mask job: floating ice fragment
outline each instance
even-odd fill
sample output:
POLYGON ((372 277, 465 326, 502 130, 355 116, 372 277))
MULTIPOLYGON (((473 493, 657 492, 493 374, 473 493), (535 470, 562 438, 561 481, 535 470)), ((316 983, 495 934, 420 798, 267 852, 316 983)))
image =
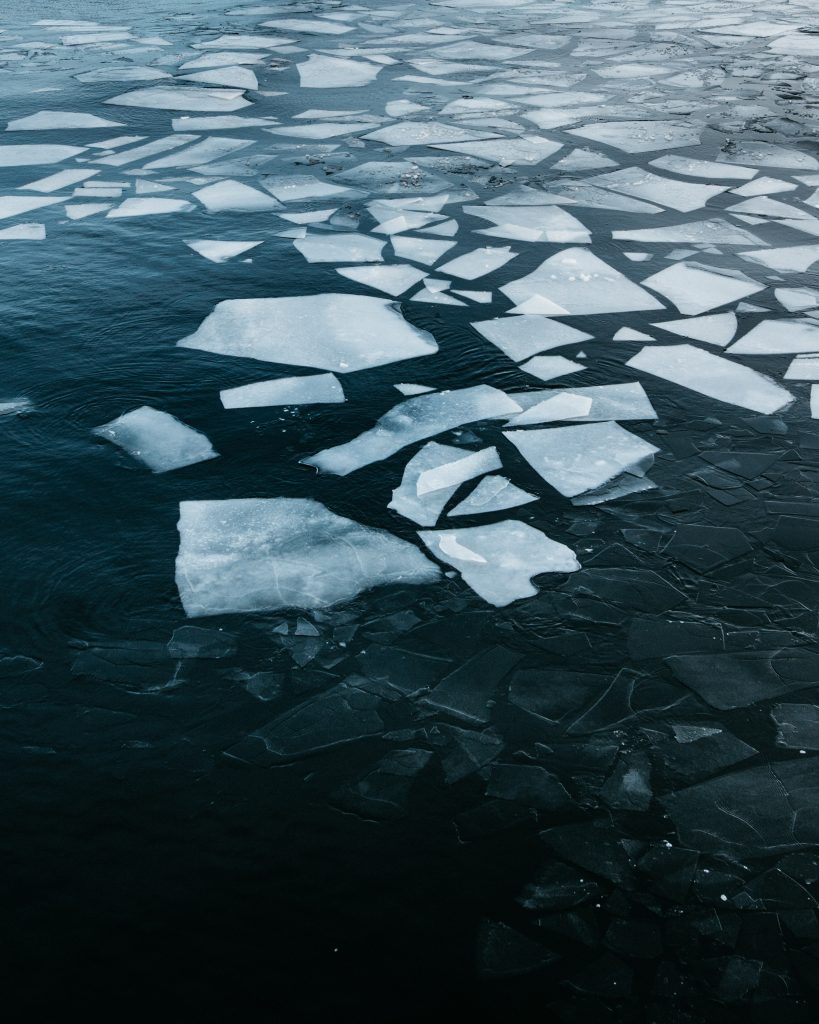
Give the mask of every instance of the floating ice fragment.
POLYGON ((438 268, 442 272, 448 273, 466 280, 474 280, 502 267, 517 255, 508 247, 483 247, 457 257, 438 268))
POLYGON ((520 411, 520 406, 501 391, 488 385, 478 385, 457 390, 431 393, 408 399, 394 407, 381 417, 375 426, 348 442, 322 451, 301 461, 322 471, 338 475, 346 475, 362 467, 389 457, 408 445, 465 424, 509 415, 520 411))
POLYGON ((579 395, 567 390, 563 392, 556 392, 544 400, 532 406, 514 418, 511 422, 516 427, 526 425, 553 422, 564 420, 573 420, 585 418, 592 408, 592 399, 586 396, 579 395))
POLYGON ((1 196, 0 197, 0 219, 12 217, 64 201, 58 197, 1 196))
POLYGON ((728 353, 738 355, 765 355, 809 353, 819 352, 819 325, 806 320, 767 320, 758 324, 731 346, 728 353))
POLYGON ((716 160, 720 163, 747 163, 753 166, 788 168, 799 170, 819 170, 819 161, 798 149, 779 146, 774 144, 759 142, 743 142, 732 145, 729 150, 719 153, 716 160))
POLYGON ((243 241, 209 240, 203 239, 186 241, 186 245, 205 258, 214 263, 222 263, 261 244, 261 241, 243 241))
POLYGON ((141 66, 113 66, 99 68, 76 75, 77 80, 84 83, 121 82, 157 80, 171 78, 169 74, 156 68, 141 66))
POLYGON ((364 86, 374 81, 381 69, 378 64, 367 62, 312 53, 307 61, 299 63, 297 67, 302 88, 319 88, 326 89, 364 86))
POLYGON ((20 187, 27 191, 34 191, 44 193, 51 193, 85 180, 101 172, 98 170, 63 170, 20 187))
POLYGON ((419 497, 445 489, 454 488, 478 475, 501 468, 501 463, 495 448, 491 447, 477 452, 463 453, 453 461, 422 471, 416 480, 416 492, 419 497))
POLYGON ((367 235, 358 233, 328 233, 308 235, 304 238, 295 240, 293 244, 309 263, 337 262, 379 262, 383 260, 382 252, 385 242, 367 235))
POLYGON ((721 313, 651 324, 653 326, 676 335, 701 341, 723 348, 733 340, 737 329, 737 319, 734 312, 721 313))
POLYGON ((390 240, 395 255, 404 259, 409 259, 427 266, 432 265, 457 243, 453 242, 405 236, 393 235, 390 240))
POLYGON ((109 211, 106 218, 120 218, 159 215, 191 211, 195 209, 194 205, 186 200, 163 198, 134 198, 125 199, 120 205, 109 211))
MULTIPOLYGON (((641 384, 637 382, 571 388, 572 394, 591 399, 591 409, 581 417, 586 422, 600 421, 651 420, 656 419, 657 415, 641 384)), ((540 403, 560 392, 555 389, 541 389, 543 390, 515 393, 511 396, 527 412, 540 403)), ((509 425, 516 425, 516 418, 512 418, 509 425)))
POLYGON ((299 34, 316 34, 339 35, 352 31, 352 27, 327 20, 316 18, 280 18, 274 20, 262 22, 260 27, 277 29, 286 32, 291 32, 299 34))
POLYGON ((589 180, 596 185, 643 199, 683 212, 690 212, 704 206, 709 199, 728 190, 729 185, 708 185, 681 181, 660 176, 641 168, 629 168, 595 176, 589 180))
POLYGON ((50 144, 27 144, 25 145, 0 145, 0 167, 6 167, 44 165, 58 163, 85 152, 86 147, 50 144))
POLYGON ((245 99, 241 90, 222 88, 207 89, 195 87, 171 86, 154 86, 121 94, 104 101, 109 104, 155 109, 167 110, 232 112, 250 105, 250 101, 245 99))
POLYGON ((538 500, 537 496, 517 487, 507 477, 492 475, 483 478, 467 496, 447 514, 453 516, 483 514, 505 510, 538 500))
POLYGON ((61 111, 44 110, 26 117, 11 121, 7 125, 6 131, 70 129, 94 129, 116 127, 122 127, 123 123, 105 119, 92 114, 61 111))
POLYGON ((230 179, 226 179, 206 186, 193 192, 193 196, 211 212, 216 213, 223 211, 260 212, 282 209, 280 203, 274 198, 242 182, 230 179))
POLYGON ((179 134, 164 137, 142 145, 108 156, 95 159, 94 162, 107 166, 118 167, 137 161, 145 160, 162 152, 178 148, 186 144, 197 140, 198 136, 194 134, 179 134))
POLYGON ((338 268, 337 273, 352 280, 387 293, 393 296, 398 296, 420 281, 426 276, 426 272, 405 264, 393 264, 388 266, 338 268))
POLYGON ((765 286, 740 275, 732 276, 715 268, 708 268, 680 261, 644 280, 642 284, 665 296, 683 313, 693 315, 733 302, 764 290, 765 286))
POLYGON ((661 304, 648 293, 591 253, 582 248, 570 248, 553 255, 527 276, 503 286, 499 289, 516 303, 521 304, 534 297, 545 305, 542 311, 558 316, 567 315, 583 315, 663 308, 661 304))
POLYGON ((305 174, 278 176, 264 176, 261 183, 270 193, 283 203, 322 199, 356 195, 355 191, 349 188, 322 181, 312 175, 305 174))
POLYGON ((689 222, 657 228, 626 230, 614 230, 611 235, 614 239, 648 243, 687 243, 721 245, 761 245, 761 239, 749 232, 723 219, 712 220, 689 222))
POLYGON ((577 372, 586 368, 583 364, 572 361, 562 356, 536 356, 521 365, 521 369, 545 382, 561 376, 577 372))
POLYGON ((228 355, 343 372, 348 372, 434 353, 438 348, 431 335, 408 324, 389 300, 375 297, 331 293, 292 297, 227 300, 219 303, 194 333, 178 342, 180 346, 228 355))
POLYGON ((814 245, 794 246, 789 247, 748 251, 739 254, 742 259, 764 266, 772 270, 789 273, 791 272, 802 273, 811 268, 819 259, 819 244, 814 245))
POLYGON ((93 430, 94 434, 112 442, 146 465, 153 473, 161 473, 219 457, 206 436, 167 413, 148 406, 141 406, 93 430))
POLYGON ((687 344, 678 345, 645 347, 625 364, 714 399, 764 414, 773 414, 793 402, 793 397, 787 390, 751 368, 687 344))
MULTIPOLYGON (((440 140, 435 140, 429 143, 432 147, 471 156, 504 166, 517 165, 536 165, 562 148, 562 144, 541 136, 533 135, 525 135, 515 139, 509 138, 497 139, 490 133, 484 133, 483 137, 484 141, 444 142, 440 140)), ((473 133, 474 139, 478 133, 473 133)))
POLYGON ((235 49, 239 50, 270 49, 290 44, 293 40, 285 37, 266 35, 232 34, 224 34, 206 42, 193 44, 193 48, 200 50, 208 50, 235 49))
POLYGON ((265 611, 287 608, 318 609, 345 601, 374 586, 393 584, 422 584, 436 581, 441 573, 415 546, 384 531, 370 528, 334 514, 314 500, 289 498, 249 499, 180 502, 180 547, 176 562, 176 581, 186 615, 195 616, 265 611))
POLYGON ((336 403, 344 403, 345 397, 342 386, 333 373, 327 373, 255 382, 250 384, 220 391, 220 398, 225 409, 336 403))
POLYGON ((819 381, 819 355, 811 354, 798 355, 793 359, 784 376, 785 380, 819 381))
POLYGON ((650 161, 650 165, 669 172, 694 177, 701 177, 711 180, 715 178, 743 180, 747 181, 757 174, 756 170, 714 161, 701 160, 677 155, 665 155, 650 161))
POLYGON ((46 229, 44 224, 31 222, 29 223, 23 223, 2 229, 0 229, 0 240, 11 240, 40 241, 46 239, 46 229))
POLYGON ((658 448, 612 422, 601 422, 537 430, 514 430, 504 432, 504 436, 511 441, 533 468, 562 495, 571 497, 602 487, 625 473, 642 477, 651 466, 658 448))
POLYGON ((590 340, 592 336, 560 322, 536 315, 522 315, 503 317, 474 323, 470 325, 485 338, 497 346, 512 360, 519 361, 554 348, 590 340))
POLYGON ((442 445, 433 441, 424 445, 405 467, 400 486, 394 490, 388 507, 421 526, 434 526, 447 502, 463 482, 501 467, 496 448, 488 448, 479 452, 471 452, 449 445, 442 445))
POLYGON ((497 607, 503 607, 517 600, 536 595, 537 589, 531 582, 533 576, 547 572, 571 573, 580 569, 580 564, 571 549, 530 526, 512 519, 484 526, 443 531, 419 530, 419 535, 430 551, 443 561, 460 571, 465 583, 487 602, 497 607))
POLYGON ((392 385, 403 395, 408 397, 428 393, 434 391, 435 388, 428 386, 410 383, 399 383, 399 384, 392 385))
POLYGON ((629 153, 639 153, 698 145, 700 141, 700 132, 697 128, 671 121, 608 121, 568 130, 568 134, 574 135, 617 148, 629 153))
POLYGON ((246 90, 258 90, 259 86, 256 76, 250 68, 239 66, 221 66, 216 68, 179 76, 179 80, 246 90))
POLYGON ((150 161, 144 165, 144 170, 153 170, 182 167, 198 167, 243 149, 254 144, 254 140, 246 139, 229 139, 213 137, 203 140, 189 147, 166 156, 150 161))
POLYGON ((528 205, 519 207, 496 205, 486 206, 464 206, 464 213, 490 221, 498 227, 491 233, 506 237, 523 237, 523 240, 562 243, 572 242, 579 243, 591 242, 591 237, 587 228, 571 214, 557 206, 542 206, 528 205))

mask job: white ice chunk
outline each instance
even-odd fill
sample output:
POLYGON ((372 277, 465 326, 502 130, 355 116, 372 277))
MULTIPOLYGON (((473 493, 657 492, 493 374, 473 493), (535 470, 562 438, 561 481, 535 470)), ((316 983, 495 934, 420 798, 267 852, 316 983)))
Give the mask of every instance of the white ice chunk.
POLYGON ((342 386, 333 373, 320 374, 261 381, 220 391, 220 399, 225 409, 336 403, 344 403, 345 397, 342 386))
POLYGON ((272 28, 286 32, 290 32, 298 34, 305 34, 338 35, 350 32, 353 27, 324 19, 314 18, 280 18, 275 20, 262 22, 260 27, 272 28))
POLYGON ((0 219, 16 216, 38 209, 64 201, 59 197, 4 196, 0 196, 0 219))
POLYGON ((189 142, 195 142, 199 137, 194 134, 179 134, 164 137, 142 145, 109 156, 98 158, 94 162, 113 167, 120 167, 132 162, 145 160, 162 152, 178 148, 189 142))
POLYGON ((512 519, 484 526, 440 531, 419 531, 419 536, 434 555, 460 572, 465 583, 487 602, 497 607, 503 607, 517 600, 535 595, 538 591, 531 581, 533 576, 547 572, 573 573, 581 567, 571 549, 530 526, 512 519))
POLYGON ((327 262, 338 263, 349 262, 354 263, 379 262, 383 260, 382 252, 385 242, 364 234, 352 232, 347 233, 326 232, 321 234, 308 235, 304 238, 295 240, 293 244, 309 263, 322 263, 327 262))
POLYGON ((43 241, 46 237, 46 229, 44 224, 40 223, 29 222, 19 224, 6 228, 0 229, 0 240, 35 241, 43 241))
POLYGON ((261 244, 261 241, 237 241, 201 239, 186 241, 186 245, 206 259, 215 263, 222 263, 261 244))
POLYGON ((617 166, 616 162, 611 159, 591 150, 579 148, 573 150, 566 156, 560 159, 553 165, 553 169, 563 172, 572 172, 606 168, 617 166))
POLYGON ((639 153, 698 145, 700 141, 700 130, 695 127, 671 121, 631 121, 626 120, 604 122, 587 125, 576 129, 569 129, 567 133, 617 148, 629 153, 639 153))
POLYGON ((490 448, 480 452, 471 452, 449 445, 442 445, 432 441, 424 445, 406 465, 399 487, 394 489, 388 507, 404 517, 422 526, 434 526, 448 501, 463 482, 500 467, 496 449, 490 448), (441 485, 423 489, 418 484, 428 474, 441 473, 441 479, 432 481, 441 485))
POLYGON ((763 355, 808 353, 819 352, 819 325, 805 320, 767 320, 758 324, 730 347, 729 353, 739 355, 763 355))
POLYGON ((197 167, 227 156, 254 144, 254 140, 244 139, 232 139, 214 137, 203 140, 189 147, 166 156, 150 161, 144 165, 144 169, 151 170, 184 167, 197 167))
POLYGON ((665 296, 684 314, 695 315, 741 299, 764 290, 765 286, 741 276, 732 276, 715 268, 706 268, 680 261, 644 280, 642 284, 665 296))
POLYGON ((725 313, 701 316, 652 324, 652 326, 679 336, 705 342, 723 348, 733 340, 737 330, 737 319, 734 311, 725 313))
MULTIPOLYGON (((586 422, 633 420, 649 420, 656 419, 656 413, 641 384, 637 382, 571 388, 572 394, 591 400, 591 408, 580 418, 586 422)), ((543 389, 538 391, 532 391, 512 394, 511 397, 523 408, 528 420, 533 421, 528 415, 532 408, 561 392, 556 389, 543 389)), ((514 417, 509 421, 511 425, 518 425, 518 418, 514 417)))
POLYGON ((795 359, 790 364, 784 376, 786 380, 813 381, 819 381, 819 354, 810 354, 808 355, 797 355, 795 359))
POLYGON ((77 80, 86 83, 146 81, 165 79, 171 77, 168 73, 152 67, 119 65, 113 65, 95 69, 76 75, 77 80))
POLYGON ((537 496, 518 487, 505 477, 496 475, 491 475, 483 478, 466 497, 447 514, 451 517, 455 516, 485 514, 505 510, 538 500, 537 496))
POLYGON ((613 336, 613 341, 618 341, 653 340, 651 336, 631 328, 620 328, 613 336))
POLYGON ((163 198, 143 198, 133 197, 125 200, 107 214, 107 218, 122 218, 161 215, 191 211, 195 209, 194 205, 186 200, 163 198))
POLYGON ((92 114, 63 111, 44 110, 34 114, 9 122, 5 131, 72 129, 94 129, 116 127, 122 127, 124 123, 105 119, 92 114))
POLYGON ((731 190, 733 194, 749 197, 764 195, 778 194, 795 190, 797 186, 796 184, 783 181, 779 179, 764 176, 753 181, 748 182, 744 185, 731 190))
POLYGON ((442 272, 448 273, 466 280, 474 280, 502 267, 518 254, 509 247, 483 247, 457 257, 438 268, 442 272))
POLYGON ((562 144, 538 135, 525 135, 518 138, 490 139, 483 141, 454 142, 446 143, 436 140, 430 143, 433 147, 474 157, 504 166, 517 165, 536 165, 562 148, 562 144))
POLYGON ((80 220, 85 218, 105 211, 111 208, 112 203, 82 203, 78 204, 69 204, 64 207, 65 215, 71 220, 80 220))
POLYGON ((22 145, 0 145, 0 167, 29 166, 58 163, 85 152, 85 147, 51 144, 26 144, 22 145))
POLYGON ((789 273, 803 273, 812 267, 815 262, 819 261, 819 244, 747 251, 740 254, 742 259, 759 264, 775 271, 789 273))
POLYGON ((170 86, 149 87, 121 94, 104 101, 110 104, 152 109, 203 112, 217 111, 226 113, 241 109, 250 105, 250 101, 245 99, 241 90, 222 88, 209 88, 170 86))
POLYGON ((512 420, 514 426, 519 426, 568 420, 582 419, 588 415, 592 407, 592 399, 567 390, 562 392, 556 391, 552 396, 524 411, 512 420))
POLYGON ((729 185, 710 185, 687 182, 656 175, 642 168, 636 167, 622 169, 593 177, 591 181, 596 185, 655 203, 683 212, 690 212, 704 206, 709 199, 728 190, 729 185))
POLYGON ((463 208, 465 213, 494 223, 505 232, 510 228, 518 228, 527 231, 527 237, 523 240, 562 243, 572 242, 583 243, 591 241, 590 232, 582 223, 569 213, 558 206, 541 206, 529 205, 516 207, 512 206, 488 205, 486 206, 467 206, 463 208))
POLYGON ((423 470, 419 475, 416 482, 416 492, 419 497, 445 489, 453 489, 481 474, 502 468, 496 448, 490 447, 480 451, 463 453, 455 460, 423 470))
POLYGON ((115 444, 143 463, 154 473, 161 473, 219 457, 206 436, 167 413, 148 406, 141 406, 93 430, 94 434, 115 444))
POLYGON ((625 364, 714 399, 764 414, 772 414, 789 405, 794 398, 789 392, 765 376, 746 366, 688 344, 645 347, 625 364))
POLYGON ((536 356, 521 365, 521 369, 545 382, 561 376, 577 372, 586 368, 583 364, 572 361, 562 356, 536 356))
POLYGON ((808 288, 777 288, 774 292, 776 299, 790 312, 798 312, 819 307, 819 291, 808 288))
POLYGON ((427 266, 432 265, 457 243, 455 242, 405 236, 393 235, 390 240, 395 255, 404 259, 409 259, 427 266))
POLYGON ((505 430, 504 435, 519 451, 536 472, 562 495, 570 497, 600 488, 624 473, 642 477, 651 466, 658 448, 613 422, 598 422, 537 430, 505 430))
POLYGON ((236 65, 234 66, 222 66, 181 76, 181 80, 245 90, 258 90, 258 81, 253 71, 249 68, 236 65))
POLYGON ((714 161, 701 160, 677 155, 665 155, 650 161, 650 165, 675 174, 680 174, 692 177, 701 177, 711 180, 715 178, 742 180, 746 181, 752 178, 758 173, 756 170, 714 161))
POLYGON ((519 361, 551 349, 590 340, 592 336, 560 322, 536 315, 523 315, 497 318, 473 323, 472 327, 488 340, 497 346, 512 360, 519 361))
POLYGON ((691 243, 711 245, 759 245, 761 240, 749 232, 723 219, 689 222, 657 228, 626 230, 614 230, 611 235, 614 239, 648 243, 691 243))
POLYGON ((24 190, 45 193, 51 193, 85 180, 101 172, 97 170, 64 170, 37 180, 25 186, 21 186, 24 190))
POLYGON ((298 175, 267 176, 262 179, 263 186, 278 200, 285 203, 350 196, 355 196, 355 191, 347 187, 340 186, 321 180, 309 174, 296 174, 298 175))
POLYGON ((328 89, 365 86, 374 81, 381 68, 375 63, 312 53, 307 61, 299 63, 297 67, 302 88, 317 88, 328 89))
POLYGON ((433 387, 411 383, 398 383, 393 386, 403 395, 408 397, 428 393, 436 390, 433 387))
POLYGON ((587 250, 579 248, 570 248, 557 253, 545 261, 534 271, 525 277, 501 287, 501 291, 519 305, 534 297, 542 303, 538 309, 553 316, 598 314, 639 310, 662 309, 662 305, 647 292, 587 250))
POLYGON ((729 153, 721 153, 716 157, 719 163, 747 163, 753 166, 788 168, 796 170, 819 170, 819 162, 813 157, 795 148, 789 148, 769 143, 757 142, 741 142, 733 145, 729 153))
POLYGON ((176 562, 176 583, 187 616, 256 612, 291 608, 316 609, 349 600, 370 587, 391 584, 420 584, 437 581, 441 572, 415 546, 381 530, 367 527, 336 515, 314 500, 289 498, 249 499, 181 501, 179 522, 180 546, 176 562))
POLYGON ((426 146, 438 143, 451 143, 496 138, 497 134, 490 131, 476 131, 433 121, 412 121, 408 120, 395 123, 373 131, 362 137, 367 141, 380 142, 390 146, 406 146, 421 145, 426 146))
POLYGON ((394 296, 398 296, 416 284, 426 276, 425 272, 406 264, 391 264, 393 265, 338 268, 336 272, 347 278, 394 296))
POLYGON ((206 186, 193 192, 193 196, 211 212, 215 213, 223 211, 258 212, 281 209, 279 202, 274 198, 242 182, 230 179, 226 179, 206 186))
POLYGON ((504 393, 489 385, 477 385, 457 390, 431 393, 412 398, 398 404, 381 417, 375 426, 348 442, 320 452, 301 461, 322 471, 338 475, 346 475, 362 467, 389 457, 408 445, 465 424, 518 413, 521 407, 504 393))
POLYGON ((389 300, 376 297, 332 293, 291 297, 226 300, 219 303, 194 333, 178 342, 180 346, 228 355, 340 372, 348 372, 434 353, 438 348, 431 335, 408 324, 389 300))

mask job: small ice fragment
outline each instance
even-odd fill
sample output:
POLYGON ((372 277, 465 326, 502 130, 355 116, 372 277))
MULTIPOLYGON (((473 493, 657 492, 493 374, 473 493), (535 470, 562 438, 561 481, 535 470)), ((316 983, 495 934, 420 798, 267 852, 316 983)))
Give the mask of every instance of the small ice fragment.
POLYGON ((518 487, 503 476, 491 475, 483 478, 467 496, 447 514, 451 517, 455 516, 483 514, 505 510, 538 500, 537 496, 518 487))
POLYGON ((558 377, 576 372, 586 368, 583 364, 572 361, 562 356, 537 356, 520 365, 521 369, 537 377, 543 382, 547 382, 558 377))
POLYGON ((167 413, 148 406, 141 406, 93 430, 94 434, 112 442, 146 465, 153 473, 161 473, 219 457, 206 436, 167 413))
POLYGON ((281 209, 280 203, 274 198, 242 182, 230 179, 226 179, 206 186, 193 192, 193 196, 211 212, 215 213, 223 211, 262 212, 281 209))
POLYGON ((775 271, 789 273, 793 272, 803 273, 810 269, 819 259, 819 244, 747 251, 740 254, 742 259, 759 264, 775 271))
POLYGON ((650 165, 674 174, 680 174, 691 177, 699 177, 711 180, 715 178, 742 180, 746 181, 752 178, 758 173, 755 169, 751 169, 720 162, 695 159, 678 155, 665 155, 650 161, 650 165))
POLYGON ((733 276, 714 268, 680 262, 661 271, 644 280, 642 284, 668 298, 682 313, 695 315, 738 300, 761 291, 766 287, 740 275, 733 276))
POLYGON ((485 338, 499 348, 512 360, 519 361, 539 353, 558 347, 590 340, 592 336, 560 322, 536 315, 520 315, 503 317, 473 323, 471 326, 485 338))
POLYGON ((393 385, 403 396, 413 396, 428 393, 436 390, 432 387, 410 383, 401 383, 393 385))
POLYGON ((465 424, 510 415, 520 411, 521 407, 503 392, 489 385, 477 385, 457 390, 431 393, 408 399, 394 407, 381 417, 375 426, 348 442, 322 451, 301 461, 324 472, 340 475, 346 475, 364 466, 388 458, 408 445, 465 424))
POLYGON ((631 328, 620 328, 613 336, 613 341, 628 341, 653 340, 651 336, 631 328))
POLYGON ((392 264, 392 265, 373 267, 368 266, 360 267, 338 268, 337 273, 352 280, 384 292, 393 296, 397 296, 403 293, 420 281, 426 276, 426 272, 406 264, 392 264))
POLYGON ((108 213, 106 218, 120 218, 159 215, 191 211, 195 209, 194 205, 186 200, 163 198, 134 198, 127 199, 108 213))
POLYGON ((571 573, 578 570, 581 566, 571 549, 530 526, 513 520, 478 527, 437 531, 431 530, 419 531, 419 536, 431 552, 461 573, 465 583, 487 602, 497 607, 503 607, 517 600, 536 595, 537 589, 531 582, 533 576, 547 572, 571 573))
POLYGON ((629 153, 640 153, 699 145, 700 141, 700 132, 698 128, 670 121, 616 121, 602 122, 568 130, 569 134, 614 147, 629 153))
POLYGON ((78 183, 100 173, 100 170, 63 170, 20 187, 27 191, 34 191, 44 193, 51 193, 78 183))
POLYGON ((431 492, 456 487, 478 475, 501 468, 501 463, 495 448, 490 447, 480 451, 464 453, 454 461, 422 471, 416 482, 416 493, 420 497, 431 492))
POLYGON ((348 372, 435 353, 438 345, 430 334, 408 324, 390 300, 377 297, 329 293, 290 297, 226 300, 217 304, 195 332, 177 343, 183 347, 289 365, 306 366, 339 372, 348 372))
POLYGON ((40 241, 46 239, 46 230, 45 225, 41 223, 30 222, 18 224, 10 227, 0 229, 0 240, 9 240, 40 241))
POLYGON ((399 235, 393 235, 390 240, 395 255, 403 259, 408 259, 426 266, 432 265, 457 243, 453 242, 399 235))
POLYGON ((235 241, 202 239, 186 241, 186 245, 205 258, 214 263, 222 263, 261 244, 261 241, 235 241))
POLYGON ((64 201, 62 198, 46 197, 13 196, 0 196, 0 219, 16 216, 64 201))
POLYGON ((180 546, 176 562, 176 580, 185 613, 191 617, 209 615, 266 611, 288 608, 316 609, 350 600, 363 591, 379 585, 434 583, 440 576, 440 570, 413 545, 382 530, 367 527, 333 513, 315 500, 283 498, 249 499, 181 501, 179 522, 180 546))
POLYGON ((773 414, 793 402, 793 397, 787 390, 751 368, 688 344, 645 347, 625 364, 714 399, 764 414, 773 414))
POLYGON ((386 242, 361 233, 325 232, 327 233, 308 235, 304 238, 295 240, 293 244, 309 263, 340 262, 379 262, 383 260, 382 251, 386 242))
POLYGON ((808 354, 806 355, 797 355, 790 364, 784 376, 785 380, 819 381, 819 354, 808 354))
POLYGON ((219 397, 225 409, 319 404, 328 403, 344 403, 345 397, 342 386, 333 373, 320 374, 261 381, 221 391, 219 397))
POLYGON ((365 61, 341 58, 314 53, 307 60, 297 64, 301 88, 320 88, 325 89, 336 88, 361 87, 373 82, 381 69, 377 64, 365 61))
POLYGON ((26 117, 10 121, 5 131, 72 129, 94 129, 116 127, 122 127, 124 123, 105 119, 92 114, 61 111, 44 110, 26 117))
POLYGON ((587 416, 593 405, 591 398, 567 391, 556 393, 550 397, 526 410, 512 420, 513 425, 517 427, 526 425, 578 419, 587 416))
POLYGON ((736 314, 732 312, 702 316, 651 324, 652 326, 679 336, 701 341, 723 348, 729 344, 735 336, 737 328, 737 321, 736 314))
POLYGON ((432 441, 425 444, 405 466, 400 485, 393 490, 388 508, 422 526, 434 526, 446 504, 463 482, 500 467, 496 449, 489 448, 477 453, 432 441), (430 480, 429 473, 438 473, 438 477, 432 476, 433 487, 427 487, 422 491, 418 484, 430 480))
POLYGON ((519 451, 536 472, 562 495, 572 497, 601 487, 625 473, 642 477, 651 466, 658 448, 612 422, 599 422, 538 430, 519 430, 505 431, 504 435, 519 451))

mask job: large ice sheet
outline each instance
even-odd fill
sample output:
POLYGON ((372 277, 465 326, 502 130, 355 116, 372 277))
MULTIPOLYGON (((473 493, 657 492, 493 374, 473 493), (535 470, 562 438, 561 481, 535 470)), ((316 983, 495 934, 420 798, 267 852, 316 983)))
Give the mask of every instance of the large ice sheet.
POLYGON ((517 600, 536 595, 537 589, 531 581, 534 576, 548 572, 571 573, 581 568, 573 551, 565 545, 553 540, 529 525, 512 520, 477 527, 435 531, 431 530, 419 531, 419 536, 434 555, 460 572, 465 582, 484 600, 497 607, 503 607, 517 600))
POLYGON ((64 201, 64 199, 57 197, 8 196, 0 196, 0 219, 12 217, 64 201))
POLYGON ((766 287, 740 275, 733 276, 715 269, 683 262, 679 262, 645 279, 642 284, 665 296, 683 313, 693 315, 703 313, 720 306, 735 302, 763 290, 766 287))
POLYGON ((656 175, 642 168, 624 168, 619 170, 596 176, 590 180, 596 185, 665 206, 681 212, 689 212, 702 208, 711 198, 728 190, 729 185, 711 185, 687 182, 656 175))
POLYGON ((187 616, 257 612, 288 608, 317 609, 345 601, 374 586, 393 584, 421 584, 436 581, 441 573, 415 546, 384 531, 367 527, 333 513, 315 500, 288 498, 181 501, 179 523, 180 545, 176 563, 176 583, 187 616))
POLYGON ((439 272, 453 275, 465 280, 474 280, 502 267, 518 254, 509 247, 483 247, 462 255, 453 259, 437 268, 439 272))
POLYGON ((543 429, 505 431, 504 435, 519 451, 536 472, 562 495, 571 497, 595 490, 612 481, 624 473, 642 477, 651 466, 658 448, 613 422, 593 423, 543 429))
POLYGON ((94 434, 111 442, 127 451, 134 458, 142 462, 155 473, 162 473, 218 457, 217 453, 206 436, 167 413, 148 406, 141 406, 93 430, 94 434))
POLYGON ((500 287, 503 293, 520 305, 531 299, 538 300, 538 311, 554 316, 598 314, 641 310, 662 309, 662 305, 647 292, 587 250, 578 247, 564 250, 550 257, 529 275, 500 287))
POLYGON ((226 300, 219 303, 193 334, 182 339, 178 344, 183 347, 289 365, 306 366, 340 372, 348 372, 434 353, 438 346, 430 334, 409 324, 389 300, 376 297, 330 293, 326 294, 290 297, 226 300))
POLYGON ((320 374, 261 381, 220 391, 220 399, 225 409, 318 404, 329 403, 344 403, 345 397, 342 386, 333 373, 320 374))
POLYGON ((408 445, 465 424, 482 420, 510 415, 521 410, 520 406, 503 392, 489 385, 478 385, 457 390, 420 395, 400 403, 383 415, 374 426, 349 442, 326 449, 301 461, 322 471, 338 475, 346 475, 362 467, 389 457, 408 445))
POLYGON ((687 344, 645 347, 625 364, 714 399, 764 414, 772 414, 789 405, 794 397, 785 389, 757 371, 723 357, 687 344))
POLYGON ((543 316, 533 315, 520 315, 497 318, 473 323, 471 326, 485 338, 502 350, 511 360, 520 361, 536 354, 567 345, 590 340, 592 336, 570 326, 543 316))
POLYGON ((761 239, 751 233, 721 218, 717 218, 709 220, 689 222, 657 228, 637 229, 621 229, 612 231, 613 239, 647 243, 690 243, 700 245, 761 245, 761 239))

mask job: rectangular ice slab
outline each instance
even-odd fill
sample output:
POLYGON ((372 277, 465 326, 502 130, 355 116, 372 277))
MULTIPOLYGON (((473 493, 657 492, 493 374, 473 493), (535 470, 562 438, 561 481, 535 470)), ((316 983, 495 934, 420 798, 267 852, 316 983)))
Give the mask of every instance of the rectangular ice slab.
POLYGON ((425 439, 470 422, 510 415, 521 410, 520 406, 503 392, 487 384, 462 389, 421 395, 398 404, 381 417, 374 427, 348 442, 320 452, 301 461, 322 471, 339 475, 346 475, 364 466, 388 458, 407 445, 425 439))
POLYGON ((176 562, 176 580, 185 613, 190 617, 291 608, 316 609, 350 599, 373 586, 389 584, 419 584, 437 581, 441 573, 415 546, 381 530, 369 528, 335 514, 314 500, 285 498, 247 499, 188 501, 180 502, 180 547, 176 562))
POLYGON ((29 166, 52 164, 61 162, 71 157, 77 156, 85 151, 85 147, 50 144, 26 144, 24 145, 0 145, 0 167, 29 166))
POLYGON ((774 413, 790 404, 794 398, 787 390, 757 371, 723 357, 688 344, 645 347, 625 364, 714 399, 764 414, 774 413))
POLYGON ((594 314, 659 309, 664 307, 646 291, 585 249, 577 247, 564 250, 547 259, 531 274, 501 287, 501 291, 520 306, 531 302, 532 308, 519 309, 524 313, 541 313, 553 316, 594 314))
POLYGON ((562 495, 572 497, 601 487, 625 473, 642 477, 652 464, 657 447, 612 422, 600 422, 537 430, 514 430, 504 432, 504 436, 513 444, 536 472, 562 495))
POLYGON ((340 383, 333 373, 321 374, 261 381, 238 387, 221 391, 219 396, 225 409, 329 403, 341 403, 346 400, 340 383))
POLYGON ((306 366, 340 372, 349 372, 437 352, 437 344, 430 334, 407 323, 391 301, 376 297, 328 293, 306 296, 227 300, 219 303, 195 332, 177 343, 183 347, 289 365, 306 366))
POLYGON ((430 551, 441 560, 459 570, 465 582, 484 600, 497 607, 502 607, 522 598, 534 596, 537 592, 531 577, 546 572, 570 573, 580 569, 580 564, 571 549, 530 526, 512 519, 484 526, 437 531, 419 531, 419 535, 430 551))
POLYGON ((161 473, 218 457, 217 453, 206 436, 167 413, 148 406, 141 406, 93 430, 94 434, 115 444, 146 465, 153 473, 161 473))

